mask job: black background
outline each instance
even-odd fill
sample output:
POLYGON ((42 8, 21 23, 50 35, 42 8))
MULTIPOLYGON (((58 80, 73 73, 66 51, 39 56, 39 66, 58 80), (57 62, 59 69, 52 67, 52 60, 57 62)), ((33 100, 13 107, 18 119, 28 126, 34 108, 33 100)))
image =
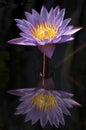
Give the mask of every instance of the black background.
MULTIPOLYGON (((70 117, 66 117, 65 115, 65 119, 66 123, 65 126, 61 126, 57 129, 62 130, 86 130, 86 106, 85 108, 86 103, 85 99, 86 89, 86 38, 86 0, 31 0, 0 0, 0 130, 36 130, 36 129, 40 130, 42 129, 39 123, 39 122, 36 124, 32 126, 31 123, 32 122, 24 123, 24 116, 14 116, 13 114, 15 111, 16 107, 19 103, 18 98, 14 96, 8 94, 7 91, 11 89, 36 87, 36 85, 39 81, 41 79, 40 74, 42 71, 42 53, 36 48, 38 47, 29 47, 13 45, 10 45, 6 42, 9 40, 16 37, 19 37, 19 33, 20 31, 16 26, 14 19, 17 18, 25 18, 24 14, 25 10, 31 12, 32 7, 33 8, 40 12, 42 5, 45 5, 48 10, 50 10, 50 8, 55 7, 58 5, 62 8, 66 8, 66 13, 65 18, 70 17, 72 17, 71 25, 72 24, 75 26, 79 26, 83 27, 83 29, 75 34, 75 40, 71 42, 59 44, 56 47, 56 49, 53 56, 51 60, 49 60, 49 72, 52 76, 53 74, 53 79, 55 83, 55 89, 58 89, 67 91, 75 94, 75 95, 74 99, 81 104, 82 104, 82 107, 72 109, 71 112, 72 116, 70 117)), ((44 129, 49 129, 53 130, 58 128, 52 127, 51 127, 48 123, 44 129)))

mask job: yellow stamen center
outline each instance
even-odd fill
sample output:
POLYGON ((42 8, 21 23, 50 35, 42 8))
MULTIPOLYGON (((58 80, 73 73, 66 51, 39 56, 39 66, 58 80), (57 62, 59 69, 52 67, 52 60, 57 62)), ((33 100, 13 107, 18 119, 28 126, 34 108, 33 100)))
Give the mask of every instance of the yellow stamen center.
POLYGON ((45 111, 49 109, 50 110, 54 109, 54 108, 57 104, 57 100, 56 99, 53 95, 49 94, 51 95, 47 94, 39 93, 38 95, 34 96, 32 100, 32 104, 35 105, 36 108, 41 110, 44 111, 45 111))
POLYGON ((53 39, 58 33, 58 29, 54 24, 46 23, 44 21, 44 23, 37 25, 35 29, 34 27, 31 31, 32 33, 32 35, 41 40, 49 39, 53 39))

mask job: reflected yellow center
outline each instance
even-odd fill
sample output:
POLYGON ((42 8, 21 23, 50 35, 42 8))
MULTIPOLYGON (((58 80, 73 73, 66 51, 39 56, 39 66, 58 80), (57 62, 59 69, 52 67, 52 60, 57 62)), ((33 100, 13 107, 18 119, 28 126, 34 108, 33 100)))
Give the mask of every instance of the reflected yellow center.
POLYGON ((44 22, 44 23, 37 25, 35 29, 34 27, 31 31, 32 33, 32 35, 41 40, 49 39, 53 39, 58 33, 58 31, 57 27, 53 24, 48 23, 44 22))
POLYGON ((39 109, 43 111, 50 110, 54 109, 54 108, 57 104, 57 100, 56 99, 53 95, 49 94, 51 95, 40 93, 38 95, 34 96, 32 100, 32 104, 35 105, 36 108, 39 109))

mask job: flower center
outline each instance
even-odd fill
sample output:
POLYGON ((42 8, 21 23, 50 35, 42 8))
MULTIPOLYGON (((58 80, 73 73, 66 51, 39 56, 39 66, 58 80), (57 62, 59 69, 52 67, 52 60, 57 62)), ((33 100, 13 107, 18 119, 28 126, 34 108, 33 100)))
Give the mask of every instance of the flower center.
POLYGON ((53 24, 48 23, 44 22, 44 23, 37 25, 37 27, 32 29, 31 33, 32 31, 32 35, 41 40, 49 39, 53 39, 58 33, 58 31, 57 27, 53 24))
POLYGON ((55 97, 54 96, 50 94, 51 95, 40 93, 38 95, 34 96, 32 100, 32 104, 36 106, 36 108, 42 110, 42 111, 46 111, 48 109, 52 110, 55 106, 56 104, 57 106, 57 101, 55 97))

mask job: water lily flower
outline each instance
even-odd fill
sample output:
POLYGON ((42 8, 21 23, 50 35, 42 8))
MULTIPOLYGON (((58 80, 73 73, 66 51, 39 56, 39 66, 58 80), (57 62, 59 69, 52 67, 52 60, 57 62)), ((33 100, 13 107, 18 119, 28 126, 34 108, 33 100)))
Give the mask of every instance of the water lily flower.
POLYGON ((58 5, 55 9, 51 8, 52 9, 48 12, 46 8, 43 5, 40 12, 40 14, 36 11, 33 9, 32 8, 32 13, 26 12, 25 11, 26 21, 25 19, 19 20, 21 19, 15 19, 15 20, 17 23, 17 25, 22 32, 20 34, 20 38, 13 39, 9 41, 8 42, 12 44, 22 45, 31 46, 38 46, 38 49, 49 58, 51 58, 54 52, 56 46, 55 44, 61 43, 73 40, 75 38, 71 35, 73 34, 80 30, 82 28, 75 27, 71 25, 67 25, 70 23, 71 19, 72 18, 65 19, 64 21, 65 9, 60 10, 60 8, 58 5))
MULTIPOLYGON (((28 88, 20 89, 10 90, 9 93, 15 95, 20 96, 20 100, 21 102, 16 109, 15 115, 17 115, 22 114, 22 115, 26 114, 25 118, 25 122, 26 122, 31 120, 33 125, 34 124, 38 121, 40 120, 40 123, 43 128, 48 122, 49 122, 51 126, 55 125, 58 129, 59 125, 60 124, 65 125, 64 117, 64 113, 66 115, 71 115, 68 109, 73 108, 73 106, 79 106, 81 105, 72 99, 73 95, 73 94, 63 91, 59 90, 55 90, 51 89, 52 88, 54 88, 52 83, 51 87, 50 85, 50 89, 49 91, 49 86, 46 86, 50 84, 48 83, 47 85, 48 80, 45 80, 45 88, 43 82, 39 82, 43 84, 41 84, 38 85, 38 87, 38 88, 28 88), (41 85, 44 87, 39 89, 39 85, 41 87, 41 85), (47 88, 48 88, 48 89, 44 89, 47 88)), ((50 78, 49 81, 50 83, 50 78)))

